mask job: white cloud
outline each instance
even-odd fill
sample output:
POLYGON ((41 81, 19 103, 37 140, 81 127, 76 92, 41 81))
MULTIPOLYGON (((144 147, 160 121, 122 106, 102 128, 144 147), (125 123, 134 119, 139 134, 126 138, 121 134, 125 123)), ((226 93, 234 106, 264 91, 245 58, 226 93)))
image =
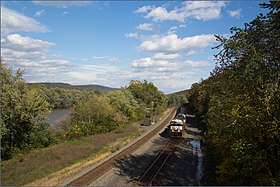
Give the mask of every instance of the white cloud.
POLYGON ((192 68, 207 68, 211 65, 206 61, 196 61, 188 60, 184 62, 185 65, 192 68))
POLYGON ((161 21, 172 20, 182 22, 184 21, 184 15, 176 10, 172 10, 168 12, 168 10, 164 7, 157 7, 150 11, 145 17, 146 18, 150 18, 154 20, 155 21, 161 21))
POLYGON ((149 11, 154 9, 156 7, 149 5, 147 6, 145 6, 138 8, 139 9, 134 12, 136 13, 147 13, 149 11))
POLYGON ((41 64, 48 65, 56 65, 54 66, 61 65, 68 65, 71 63, 69 61, 65 60, 51 59, 48 59, 40 61, 41 64))
POLYGON ((52 7, 59 8, 67 8, 71 6, 84 6, 88 5, 92 3, 91 1, 33 1, 34 4, 39 5, 52 7))
POLYGON ((174 62, 169 62, 168 60, 154 59, 156 58, 146 57, 148 58, 143 58, 135 60, 132 63, 132 67, 136 68, 140 68, 155 67, 176 67, 178 64, 174 62))
POLYGON ((102 59, 113 58, 111 56, 92 56, 93 59, 102 59))
POLYGON ((55 44, 51 42, 36 39, 22 36, 18 34, 11 34, 1 39, 1 55, 8 66, 13 67, 14 70, 19 68, 24 69, 27 75, 26 76, 30 81, 34 80, 37 81, 42 79, 42 76, 44 76, 45 80, 52 76, 56 76, 61 73, 64 73, 70 70, 73 66, 69 61, 61 59, 56 59, 52 54, 48 54, 49 49, 54 48, 55 44))
POLYGON ((147 31, 153 31, 154 29, 152 24, 150 23, 144 23, 139 25, 138 24, 137 29, 147 31))
POLYGON ((155 59, 166 60, 173 60, 178 58, 179 56, 179 54, 170 54, 160 53, 156 53, 153 58, 155 59))
POLYGON ((164 7, 145 6, 138 9, 135 13, 142 13, 147 14, 143 17, 148 18, 149 18, 155 21, 167 21, 167 20, 183 22, 188 18, 191 18, 199 20, 208 20, 217 19, 221 17, 221 8, 227 5, 222 1, 188 1, 183 3, 181 8, 173 8, 175 9, 169 11, 164 7))
POLYGON ((182 38, 178 38, 177 34, 171 34, 157 38, 153 40, 147 40, 141 43, 139 47, 139 49, 143 51, 154 52, 164 52, 168 53, 173 52, 178 52, 182 50, 185 50, 195 48, 203 48, 207 47, 213 42, 215 42, 215 38, 213 34, 205 34, 182 38))
POLYGON ((174 26, 170 28, 167 33, 170 34, 176 34, 177 32, 177 28, 179 27, 176 26, 174 26))
POLYGON ((5 37, 1 43, 4 49, 5 48, 6 48, 18 51, 45 51, 55 46, 55 44, 50 42, 41 40, 35 39, 28 37, 24 37, 18 34, 10 34, 12 35, 8 35, 6 38, 5 37))
POLYGON ((127 33, 124 35, 128 38, 138 38, 138 33, 127 33))
POLYGON ((186 25, 182 24, 178 26, 180 27, 178 28, 186 28, 186 25))
POLYGON ((35 17, 40 17, 44 14, 45 10, 43 9, 37 11, 36 12, 34 16, 35 17))
POLYGON ((70 71, 72 72, 68 72, 67 74, 72 77, 75 78, 82 80, 91 81, 95 81, 97 79, 96 75, 95 75, 91 73, 84 72, 70 71))
POLYGON ((18 31, 35 32, 47 32, 48 30, 47 28, 32 18, 26 16, 8 8, 1 6, 1 36, 6 35, 10 33, 18 31))
POLYGON ((227 12, 229 16, 234 17, 238 19, 240 19, 241 13, 241 9, 236 9, 238 10, 234 10, 232 11, 228 10, 227 12))

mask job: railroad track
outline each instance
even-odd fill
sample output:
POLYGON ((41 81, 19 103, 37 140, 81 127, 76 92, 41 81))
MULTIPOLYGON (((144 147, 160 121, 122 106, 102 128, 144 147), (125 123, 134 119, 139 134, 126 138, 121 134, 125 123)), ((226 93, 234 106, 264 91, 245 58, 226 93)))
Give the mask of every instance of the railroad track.
POLYGON ((154 182, 155 182, 158 175, 162 170, 164 166, 169 158, 174 152, 177 147, 181 141, 180 140, 170 139, 169 139, 165 145, 164 144, 163 148, 156 158, 153 162, 142 175, 138 180, 137 183, 137 185, 146 186, 150 186, 155 185, 154 182))
POLYGON ((153 130, 138 141, 133 144, 122 151, 118 153, 118 154, 99 165, 93 169, 69 183, 65 186, 85 186, 89 185, 107 172, 112 168, 113 168, 116 161, 124 158, 130 154, 134 152, 148 141, 154 136, 163 128, 165 127, 168 122, 172 119, 176 111, 175 107, 168 115, 168 116, 164 118, 162 122, 153 130))

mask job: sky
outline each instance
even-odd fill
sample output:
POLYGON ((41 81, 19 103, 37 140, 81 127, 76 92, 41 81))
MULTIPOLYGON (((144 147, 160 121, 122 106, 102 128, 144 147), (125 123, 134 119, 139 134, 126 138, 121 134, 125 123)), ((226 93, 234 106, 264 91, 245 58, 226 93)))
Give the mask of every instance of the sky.
POLYGON ((244 23, 252 21, 259 13, 267 11, 259 7, 259 4, 265 1, 1 1, 1 56, 8 67, 14 70, 19 68, 24 70, 23 78, 28 82, 63 82, 75 85, 96 84, 116 88, 120 88, 129 84, 130 80, 146 80, 153 83, 158 89, 167 94, 189 89, 192 84, 208 77, 215 66, 214 55, 220 51, 212 48, 219 44, 215 38, 215 34, 227 37, 231 36, 230 27, 244 27, 244 23))

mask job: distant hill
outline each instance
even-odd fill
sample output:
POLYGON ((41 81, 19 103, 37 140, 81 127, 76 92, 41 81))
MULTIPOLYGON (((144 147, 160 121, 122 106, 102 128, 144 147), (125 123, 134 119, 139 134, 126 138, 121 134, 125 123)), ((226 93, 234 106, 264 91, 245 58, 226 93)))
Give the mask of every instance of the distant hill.
POLYGON ((176 95, 185 94, 189 94, 190 93, 190 89, 186 90, 185 90, 172 93, 166 95, 176 95))
POLYGON ((28 83, 28 85, 38 86, 40 85, 44 85, 51 88, 56 88, 73 89, 82 90, 86 90, 101 91, 99 92, 104 93, 115 90, 118 90, 118 88, 112 88, 104 86, 98 85, 73 85, 66 83, 56 83, 44 82, 42 83, 28 83))

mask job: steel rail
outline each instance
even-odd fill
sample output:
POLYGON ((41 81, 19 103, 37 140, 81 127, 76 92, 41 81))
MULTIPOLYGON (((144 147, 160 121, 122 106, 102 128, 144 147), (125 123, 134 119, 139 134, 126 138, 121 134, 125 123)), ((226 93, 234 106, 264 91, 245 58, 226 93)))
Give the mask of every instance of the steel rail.
POLYGON ((158 127, 157 127, 143 137, 141 139, 117 154, 86 173, 70 182, 71 183, 66 184, 66 186, 85 186, 90 184, 97 179, 103 175, 112 168, 113 168, 115 161, 123 158, 137 150, 137 149, 143 145, 161 130, 172 118, 175 113, 176 109, 174 108, 161 122, 158 127))
POLYGON ((151 165, 149 167, 139 179, 137 183, 139 185, 153 185, 153 183, 161 170, 166 163, 171 154, 173 153, 177 145, 177 143, 171 139, 170 138, 166 144, 165 144, 163 149, 158 155, 151 165))
POLYGON ((150 166, 144 173, 140 178, 138 181, 141 182, 142 180, 151 169, 153 167, 154 167, 155 164, 159 159, 165 151, 166 147, 169 146, 170 142, 169 140, 165 145, 164 148, 153 162, 150 166))

